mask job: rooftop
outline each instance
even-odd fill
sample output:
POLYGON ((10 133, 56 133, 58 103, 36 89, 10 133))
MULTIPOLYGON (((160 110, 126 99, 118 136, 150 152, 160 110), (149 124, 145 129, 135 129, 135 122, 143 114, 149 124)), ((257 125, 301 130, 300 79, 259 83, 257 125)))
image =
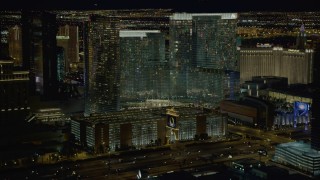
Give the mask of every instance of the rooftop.
MULTIPOLYGON (((100 114, 91 114, 91 115, 87 117, 81 116, 76 116, 72 117, 73 120, 80 121, 85 121, 93 124, 118 121, 117 122, 130 120, 131 121, 139 121, 143 119, 146 120, 156 120, 163 119, 164 116, 166 116, 167 109, 170 109, 170 107, 156 107, 158 108, 138 109, 134 109, 126 110, 115 112, 111 112, 100 114)), ((180 118, 181 116, 181 120, 187 120, 202 114, 211 114, 204 112, 201 108, 191 107, 185 107, 181 106, 183 107, 174 107, 174 109, 178 114, 180 118)))
POLYGON ((119 36, 122 37, 147 37, 147 34, 150 33, 160 33, 160 30, 120 30, 119 32, 119 36))
POLYGON ((299 84, 291 84, 288 88, 284 89, 269 89, 269 91, 274 92, 286 94, 294 96, 298 96, 306 98, 311 98, 312 96, 312 92, 315 88, 309 85, 299 84))
POLYGON ((301 156, 305 156, 315 158, 320 158, 320 151, 317 151, 311 148, 311 145, 309 143, 297 142, 291 142, 287 143, 280 144, 276 147, 279 148, 286 149, 287 151, 293 154, 301 156))
POLYGON ((197 16, 221 16, 221 19, 237 19, 238 15, 237 13, 175 13, 169 18, 172 20, 192 20, 192 17, 197 16))
POLYGON ((0 60, 0 64, 6 64, 4 63, 13 64, 14 62, 10 60, 0 60))

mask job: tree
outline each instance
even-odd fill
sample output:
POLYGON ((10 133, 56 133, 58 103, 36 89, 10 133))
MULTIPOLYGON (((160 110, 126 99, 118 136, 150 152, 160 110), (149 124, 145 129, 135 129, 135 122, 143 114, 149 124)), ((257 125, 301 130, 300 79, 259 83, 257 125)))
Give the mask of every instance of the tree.
POLYGON ((199 135, 196 134, 194 137, 194 140, 197 141, 199 140, 199 135))
POLYGON ((201 139, 199 140, 207 140, 208 138, 208 134, 206 133, 201 133, 199 138, 201 139))
POLYGON ((99 153, 104 153, 104 146, 101 144, 100 143, 99 149, 99 153))
POLYGON ((63 145, 61 150, 61 154, 66 156, 69 157, 75 153, 75 151, 73 147, 71 142, 67 141, 63 142, 63 145))

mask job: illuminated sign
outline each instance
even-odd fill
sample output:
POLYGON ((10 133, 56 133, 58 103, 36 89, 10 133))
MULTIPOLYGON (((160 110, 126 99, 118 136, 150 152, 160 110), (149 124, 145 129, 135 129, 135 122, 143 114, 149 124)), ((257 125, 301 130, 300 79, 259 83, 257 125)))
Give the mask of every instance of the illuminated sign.
POLYGON ((38 76, 34 77, 36 78, 36 83, 40 83, 40 77, 38 76))
POLYGON ((137 175, 137 179, 141 179, 142 178, 141 171, 139 170, 137 175))
POLYGON ((66 40, 70 39, 69 36, 56 36, 56 39, 59 40, 66 40))
POLYGON ((3 31, 1 31, 1 35, 8 35, 9 33, 9 31, 5 30, 3 31))
POLYGON ((266 43, 265 44, 257 43, 256 47, 270 48, 272 47, 272 44, 266 43))
POLYGON ((300 52, 300 50, 296 49, 288 49, 289 52, 300 52))
POLYGON ((283 50, 283 47, 273 47, 273 50, 283 50))
POLYGON ((172 116, 168 116, 167 119, 167 126, 171 127, 172 128, 176 128, 176 117, 172 116))
POLYGON ((309 104, 303 102, 299 102, 297 101, 295 102, 294 103, 294 112, 295 116, 308 116, 309 106, 309 104))

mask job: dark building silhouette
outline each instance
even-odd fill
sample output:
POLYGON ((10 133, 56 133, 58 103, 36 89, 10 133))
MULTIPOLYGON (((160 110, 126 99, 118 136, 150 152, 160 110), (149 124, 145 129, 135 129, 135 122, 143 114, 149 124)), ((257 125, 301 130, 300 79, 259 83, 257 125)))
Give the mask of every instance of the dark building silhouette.
POLYGON ((57 53, 56 40, 57 29, 56 20, 56 15, 46 12, 38 12, 33 11, 29 12, 24 11, 22 14, 22 31, 23 53, 23 68, 29 70, 30 70, 30 93, 33 95, 40 94, 43 100, 55 99, 57 92, 57 53))
POLYGON ((320 104, 320 97, 319 92, 314 92, 312 96, 312 105, 311 109, 312 111, 311 128, 311 148, 316 149, 314 150, 320 151, 320 110, 319 112, 320 104))
POLYGON ((9 56, 14 62, 14 66, 21 67, 22 65, 22 36, 21 27, 20 25, 16 25, 12 27, 10 27, 8 37, 8 50, 9 56))
POLYGON ((212 137, 219 137, 227 135, 227 116, 222 114, 208 111, 204 109, 191 107, 176 106, 175 108, 162 108, 160 107, 144 109, 130 109, 121 111, 96 114, 92 114, 88 117, 77 115, 71 117, 71 132, 74 136, 76 142, 92 149, 97 152, 101 146, 110 148, 109 150, 113 151, 119 148, 125 149, 131 146, 138 147, 144 147, 151 144, 157 140, 159 144, 172 143, 185 140, 193 140, 196 134, 200 138, 205 138, 205 134, 212 137))
POLYGON ((12 59, 14 62, 14 66, 20 66, 21 64, 22 59, 22 55, 21 28, 20 24, 21 18, 21 13, 18 11, 7 11, 3 12, 0 12, 0 57, 3 59, 12 59))
POLYGON ((312 70, 314 59, 314 51, 311 49, 300 50, 298 49, 288 49, 281 47, 272 47, 263 48, 257 47, 259 48, 239 48, 240 58, 240 83, 250 80, 254 76, 273 76, 284 77, 288 78, 288 84, 308 84, 313 82, 312 74, 312 70))
POLYGON ((57 80, 60 82, 62 82, 64 79, 66 71, 66 60, 65 56, 66 58, 65 49, 62 47, 57 47, 57 80))
POLYGON ((5 60, 0 60, 0 126, 5 125, 16 122, 16 120, 21 120, 26 117, 30 109, 28 99, 28 81, 29 83, 28 71, 14 71, 14 65, 13 61, 5 60))
MULTIPOLYGON (((320 151, 320 123, 319 118, 320 120, 320 113, 319 108, 320 99, 319 92, 315 91, 312 95, 312 105, 311 109, 312 113, 311 126, 311 147, 316 150, 320 151)), ((313 72, 313 76, 314 82, 313 82, 315 89, 319 89, 320 85, 320 80, 319 76, 320 68, 320 41, 319 37, 315 37, 314 42, 313 40, 315 52, 314 59, 313 72)))
POLYGON ((69 24, 63 25, 60 24, 58 33, 56 37, 57 37, 57 46, 62 46, 60 47, 64 48, 65 58, 65 66, 66 72, 67 72, 73 68, 79 61, 79 34, 78 36, 79 31, 79 27, 76 25, 70 23, 70 26, 69 24))
POLYGON ((313 40, 314 55, 313 72, 313 84, 314 84, 318 87, 320 87, 320 78, 318 78, 320 73, 320 37, 316 36, 315 36, 313 40))
POLYGON ((0 56, 1 58, 5 58, 9 57, 9 53, 8 40, 8 33, 9 33, 7 28, 1 28, 0 31, 0 56))
POLYGON ((320 37, 318 36, 314 36, 313 38, 312 36, 312 41, 314 50, 314 54, 313 75, 313 79, 314 91, 312 94, 312 105, 311 109, 312 113, 311 126, 311 147, 316 150, 320 151, 320 113, 319 108, 320 104, 320 97, 319 93, 320 85, 320 80, 319 76, 320 70, 320 37))
POLYGON ((269 103, 268 102, 258 98, 249 96, 244 97, 238 101, 225 100, 220 102, 220 108, 222 113, 227 113, 235 122, 249 126, 259 128, 259 129, 270 130, 272 126, 273 120, 273 115, 274 107, 269 103))

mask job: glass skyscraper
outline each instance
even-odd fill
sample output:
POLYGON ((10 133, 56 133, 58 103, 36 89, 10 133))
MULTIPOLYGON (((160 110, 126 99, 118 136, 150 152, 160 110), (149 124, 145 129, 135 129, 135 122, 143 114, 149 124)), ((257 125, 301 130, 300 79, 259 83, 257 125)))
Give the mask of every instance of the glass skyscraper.
POLYGON ((193 52, 193 66, 203 68, 217 69, 236 70, 237 66, 236 55, 237 51, 236 46, 236 20, 237 14, 231 13, 227 13, 223 14, 192 14, 193 42, 192 46, 193 52))
POLYGON ((63 47, 57 47, 57 78, 59 82, 63 82, 65 75, 65 52, 63 47))
POLYGON ((226 70, 238 71, 238 60, 236 42, 236 25, 237 13, 200 14, 176 13, 170 17, 170 56, 171 78, 171 91, 174 98, 186 98, 196 103, 203 103, 211 106, 212 105, 216 104, 226 96, 229 91, 225 91, 225 87, 228 87, 226 79, 226 70))
POLYGON ((120 72, 119 49, 119 19, 115 17, 108 17, 93 15, 88 25, 88 30, 89 34, 88 43, 88 63, 86 63, 85 72, 86 77, 85 86, 86 90, 85 101, 85 114, 88 115, 94 113, 102 113, 119 110, 120 106, 120 72))
POLYGON ((169 32, 170 40, 169 42, 170 46, 170 58, 169 58, 171 69, 171 90, 173 99, 177 98, 186 98, 187 96, 188 83, 189 69, 192 56, 192 15, 185 13, 174 13, 170 18, 170 34, 169 32))
POLYGON ((30 94, 40 94, 42 98, 47 100, 56 98, 57 92, 57 45, 56 36, 57 32, 56 15, 46 12, 34 12, 26 12, 22 14, 22 18, 23 54, 23 68, 30 71, 30 94))
POLYGON ((159 99, 168 98, 169 90, 169 69, 165 60, 165 35, 158 30, 120 30, 120 48, 121 70, 121 100, 126 101, 133 101, 149 99, 159 99))

